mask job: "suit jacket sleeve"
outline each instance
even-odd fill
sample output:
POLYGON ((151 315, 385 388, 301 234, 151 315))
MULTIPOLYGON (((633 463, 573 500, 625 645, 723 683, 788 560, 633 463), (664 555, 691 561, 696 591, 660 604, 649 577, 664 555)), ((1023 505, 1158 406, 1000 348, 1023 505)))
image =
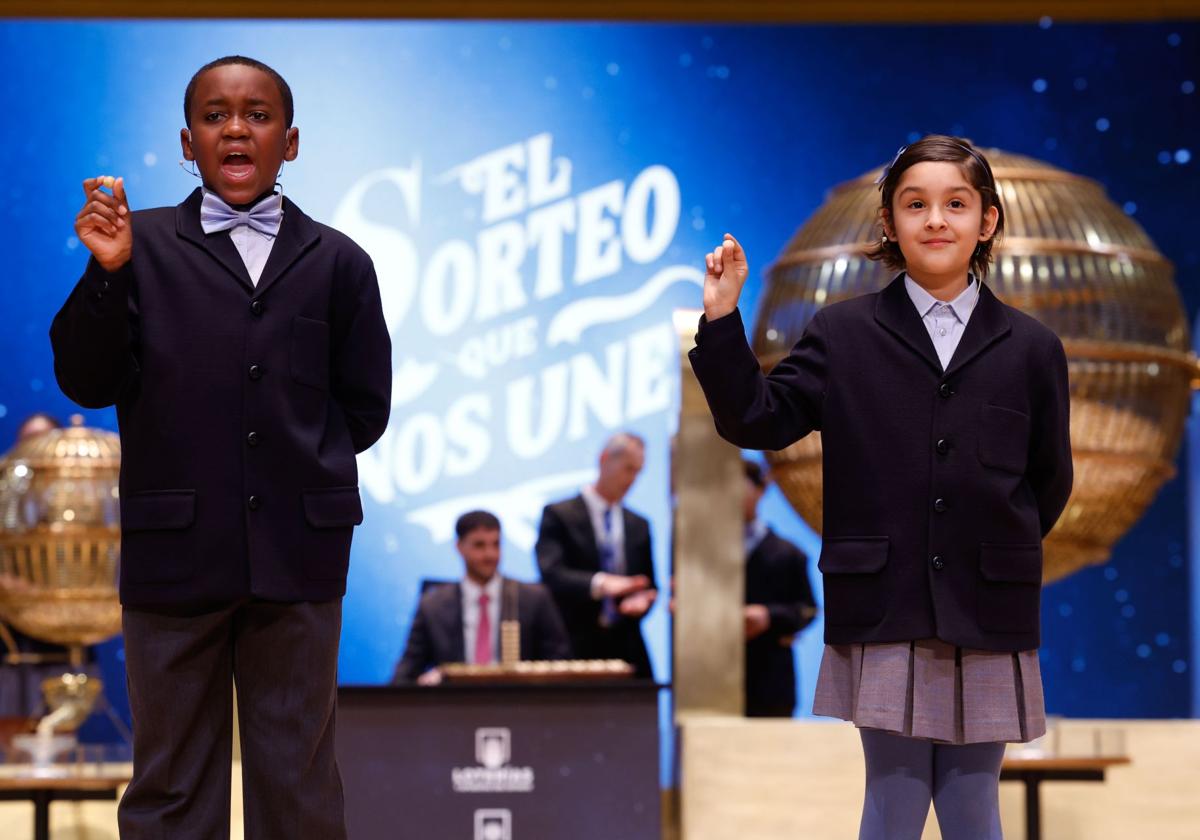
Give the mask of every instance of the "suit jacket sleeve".
POLYGON ((79 405, 88 408, 99 408, 113 405, 135 380, 138 370, 135 352, 137 337, 137 313, 134 298, 134 273, 132 260, 115 272, 109 273, 93 257, 88 263, 84 274, 53 321, 50 332, 56 378, 63 393, 79 405))
POLYGON ((657 590, 652 550, 652 538, 649 521, 642 518, 641 523, 644 530, 644 538, 639 542, 636 558, 633 558, 634 562, 628 564, 628 573, 634 575, 641 574, 646 576, 650 581, 650 588, 657 590))
POLYGON ((583 600, 591 600, 591 582, 594 575, 593 571, 571 568, 565 560, 569 538, 565 524, 551 505, 543 510, 535 552, 542 580, 547 587, 557 593, 583 600))
POLYGON ((362 452, 378 440, 386 428, 390 412, 392 383, 390 338, 383 315, 377 278, 371 260, 363 254, 362 263, 352 281, 343 286, 334 306, 333 317, 334 341, 331 391, 333 398, 343 411, 356 452, 362 452))
POLYGON ((564 623, 553 600, 547 591, 539 587, 537 591, 537 609, 535 621, 535 658, 541 660, 563 660, 571 658, 571 649, 564 623))
POLYGON ((814 619, 816 612, 815 602, 807 572, 807 560, 804 554, 788 543, 783 543, 784 551, 780 559, 786 566, 787 572, 786 576, 787 588, 779 594, 785 597, 779 601, 766 604, 770 617, 768 633, 777 638, 793 635, 803 629, 814 619))
POLYGON ((404 653, 395 670, 393 677, 393 684, 413 683, 419 676, 437 664, 433 661, 432 644, 429 633, 428 620, 425 614, 425 604, 423 598, 415 614, 404 653))
POLYGON ((765 450, 781 450, 813 431, 820 429, 829 355, 823 311, 819 311, 789 355, 765 377, 746 339, 740 312, 736 311, 713 322, 701 319, 695 347, 689 353, 689 359, 705 395, 720 435, 738 447, 765 450))
POLYGON ((1051 334, 1051 345, 1046 356, 1048 363, 1042 367, 1032 426, 1033 431, 1027 477, 1037 500, 1042 537, 1051 530, 1065 506, 1073 484, 1073 467, 1069 427, 1070 396, 1066 358, 1060 339, 1051 334))

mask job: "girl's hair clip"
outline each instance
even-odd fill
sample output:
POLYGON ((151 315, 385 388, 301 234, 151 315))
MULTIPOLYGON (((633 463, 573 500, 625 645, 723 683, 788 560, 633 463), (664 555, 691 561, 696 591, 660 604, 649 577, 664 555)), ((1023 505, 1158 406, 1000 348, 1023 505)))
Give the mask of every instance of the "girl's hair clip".
POLYGON ((875 181, 875 185, 881 188, 884 182, 899 159, 907 149, 909 145, 902 145, 897 151, 890 163, 884 167, 881 173, 875 181))

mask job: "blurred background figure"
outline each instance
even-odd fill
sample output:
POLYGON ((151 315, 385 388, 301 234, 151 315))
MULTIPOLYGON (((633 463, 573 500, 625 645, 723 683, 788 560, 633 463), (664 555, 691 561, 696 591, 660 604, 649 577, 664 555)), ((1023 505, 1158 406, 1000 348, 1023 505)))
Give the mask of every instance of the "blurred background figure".
POLYGON ((520 659, 525 660, 569 659, 570 651, 566 630, 551 596, 543 586, 504 578, 498 572, 501 556, 501 524, 497 517, 487 511, 472 511, 461 516, 456 523, 457 547, 466 571, 459 582, 432 586, 420 599, 404 653, 395 670, 393 682, 432 685, 442 681, 438 666, 447 662, 488 664, 500 661, 500 622, 514 619, 520 623, 520 659))
POLYGON ((635 434, 623 432, 610 437, 600 454, 598 478, 574 497, 545 507, 535 551, 543 582, 550 588, 563 616, 576 659, 621 659, 633 665, 638 678, 654 678, 640 624, 656 599, 649 520, 623 506, 623 501, 645 464, 645 442, 635 434))
POLYGON ((746 557, 745 576, 745 682, 746 690, 745 713, 751 717, 792 717, 796 703, 797 683, 792 644, 797 633, 810 624, 816 614, 816 605, 807 572, 807 558, 798 547, 774 533, 758 516, 758 505, 767 488, 768 481, 762 465, 750 460, 743 460, 746 484, 743 506, 746 557))

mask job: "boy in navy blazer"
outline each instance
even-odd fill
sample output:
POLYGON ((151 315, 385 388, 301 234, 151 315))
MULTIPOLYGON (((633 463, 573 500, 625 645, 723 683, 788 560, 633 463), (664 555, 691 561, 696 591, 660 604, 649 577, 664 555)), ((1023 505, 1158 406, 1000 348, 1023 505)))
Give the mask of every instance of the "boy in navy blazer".
POLYGON ((120 588, 135 744, 134 775, 118 809, 122 838, 212 838, 229 836, 232 683, 237 685, 242 752, 245 826, 247 838, 344 838, 341 787, 333 751, 338 638, 352 530, 362 519, 355 456, 376 441, 387 425, 391 392, 390 345, 372 261, 350 238, 314 221, 274 189, 278 171, 299 152, 290 88, 274 70, 252 59, 232 55, 198 70, 185 92, 184 156, 197 164, 204 185, 178 206, 130 212, 122 179, 88 178, 75 230, 93 257, 51 328, 56 374, 63 392, 84 407, 117 406, 123 453, 121 477, 122 555, 120 588))

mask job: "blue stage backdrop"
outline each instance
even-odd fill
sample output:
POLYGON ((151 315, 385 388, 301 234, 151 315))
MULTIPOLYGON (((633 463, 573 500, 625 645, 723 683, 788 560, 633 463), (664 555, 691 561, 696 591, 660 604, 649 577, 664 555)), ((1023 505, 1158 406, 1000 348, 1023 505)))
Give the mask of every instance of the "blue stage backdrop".
MULTIPOLYGON (((744 309, 754 312, 763 270, 833 185, 890 159, 897 146, 932 130, 960 134, 1098 179, 1176 265, 1189 313, 1200 303, 1195 208, 1200 129, 1200 26, 1188 25, 1066 26, 1047 22, 1011 27, 726 27, 506 23, 0 23, 0 88, 10 108, 3 131, 4 329, 0 334, 0 439, 10 441, 22 416, 39 409, 65 416, 75 410, 56 388, 46 334, 51 318, 82 270, 87 255, 71 233, 85 175, 124 175, 134 208, 178 203, 198 183, 178 166, 183 86, 197 66, 226 53, 254 55, 279 69, 295 90, 301 156, 282 173, 283 189, 311 215, 350 234, 375 257, 394 346, 393 420, 382 440, 359 460, 366 519, 355 538, 339 673, 344 683, 383 682, 402 650, 421 578, 458 575, 451 523, 466 508, 492 508, 505 523, 504 572, 535 580, 532 552, 540 510, 592 478, 600 443, 616 429, 634 429, 649 440, 647 467, 628 502, 652 518, 659 584, 668 578, 667 448, 677 409, 678 363, 670 313, 699 305, 702 256, 728 230, 742 237, 754 265, 744 309)), ((1085 571, 1046 590, 1043 664, 1050 712, 1086 716, 1183 716, 1192 712, 1186 495, 1182 477, 1173 481, 1106 567, 1085 571)), ((765 508, 772 523, 816 559, 819 543, 774 491, 765 508)), ((668 618, 662 602, 644 624, 657 676, 669 680, 668 618)), ((822 628, 819 622, 798 641, 804 714, 809 709, 822 628)), ((104 650, 116 705, 120 706, 119 644, 104 650)), ((88 423, 114 428, 115 414, 86 411, 88 423)))

